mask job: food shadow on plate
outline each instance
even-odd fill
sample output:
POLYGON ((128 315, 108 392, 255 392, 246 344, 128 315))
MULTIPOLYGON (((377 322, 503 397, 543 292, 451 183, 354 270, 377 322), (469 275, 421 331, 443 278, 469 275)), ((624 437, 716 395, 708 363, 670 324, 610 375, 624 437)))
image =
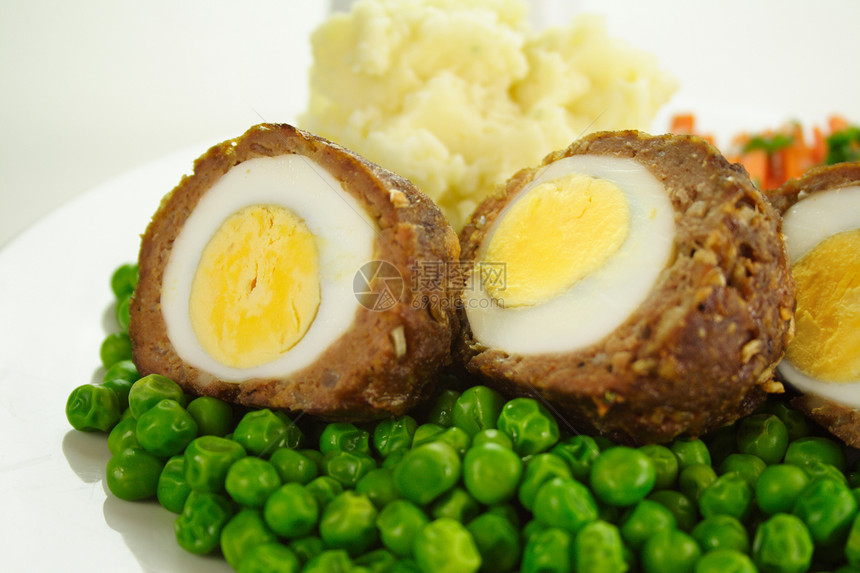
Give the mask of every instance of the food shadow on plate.
POLYGON ((118 499, 108 492, 103 507, 104 518, 108 526, 119 533, 141 566, 142 570, 147 572, 178 571, 185 573, 226 573, 232 570, 218 552, 205 556, 198 556, 185 551, 176 542, 174 531, 174 522, 176 515, 165 509, 154 500, 131 502, 118 499))
POLYGON ((62 450, 69 466, 84 483, 93 483, 104 480, 105 468, 110 455, 107 445, 106 436, 101 433, 91 433, 70 429, 65 435, 62 442, 62 450))

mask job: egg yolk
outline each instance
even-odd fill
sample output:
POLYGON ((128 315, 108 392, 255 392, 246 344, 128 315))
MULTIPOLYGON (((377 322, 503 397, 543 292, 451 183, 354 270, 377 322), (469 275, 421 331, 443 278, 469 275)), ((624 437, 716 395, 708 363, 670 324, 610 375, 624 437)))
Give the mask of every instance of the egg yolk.
POLYGON ((482 259, 481 275, 482 285, 491 297, 504 303, 505 308, 539 304, 553 298, 598 269, 622 246, 629 232, 630 211, 623 192, 612 182, 582 174, 571 174, 536 186, 513 204, 496 229, 482 259), (499 264, 504 264, 504 280, 499 279, 499 264))
POLYGON ((797 369, 817 379, 835 382, 857 381, 860 377, 860 229, 835 234, 826 239, 797 261, 792 269, 797 287, 796 332, 794 339, 787 349, 786 357, 797 369))
POLYGON ((270 205, 256 205, 241 209, 227 218, 214 234, 202 252, 191 286, 189 311, 192 327, 202 347, 217 361, 230 367, 247 368, 258 366, 274 360, 300 341, 315 318, 320 302, 319 258, 315 238, 303 221, 287 208, 270 205))

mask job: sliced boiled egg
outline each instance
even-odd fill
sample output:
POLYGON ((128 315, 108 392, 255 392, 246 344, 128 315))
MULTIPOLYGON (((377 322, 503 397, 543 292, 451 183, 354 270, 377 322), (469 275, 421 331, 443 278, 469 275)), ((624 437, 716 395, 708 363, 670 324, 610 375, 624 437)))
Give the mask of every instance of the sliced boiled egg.
POLYGON ((806 195, 785 211, 783 230, 796 285, 797 303, 795 314, 795 335, 778 370, 786 380, 801 392, 815 394, 846 406, 860 408, 860 184, 823 189, 806 195))
POLYGON ((633 159, 590 155, 573 155, 548 164, 505 206, 489 229, 476 258, 464 305, 475 340, 510 353, 525 354, 573 351, 591 344, 611 333, 645 300, 663 269, 671 261, 675 233, 674 210, 663 186, 647 168, 633 159))
POLYGON ((411 277, 412 269, 456 261, 460 245, 440 210, 410 182, 325 139, 284 124, 265 124, 253 127, 238 138, 216 145, 195 162, 194 172, 165 197, 142 238, 139 261, 140 277, 130 308, 129 330, 135 362, 141 374, 157 373, 174 379, 188 392, 214 396, 247 405, 303 411, 334 419, 355 421, 405 413, 424 396, 438 369, 449 360, 451 342, 458 324, 447 283, 424 287, 411 277), (371 272, 384 266, 385 273, 371 272))

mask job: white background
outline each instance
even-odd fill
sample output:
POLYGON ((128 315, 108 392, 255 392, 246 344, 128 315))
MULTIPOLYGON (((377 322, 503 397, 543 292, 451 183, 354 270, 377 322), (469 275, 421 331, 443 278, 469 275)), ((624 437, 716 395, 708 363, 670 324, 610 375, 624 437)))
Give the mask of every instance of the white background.
MULTIPOLYGON (((220 572, 230 570, 220 558, 197 558, 181 550, 173 540, 172 515, 154 503, 124 503, 106 493, 103 481, 107 452, 104 437, 72 431, 61 412, 73 387, 100 378, 96 349, 113 322, 107 278, 115 265, 135 257, 138 239, 160 196, 169 191, 197 155, 211 145, 261 121, 292 121, 305 106, 310 32, 328 13, 328 4, 304 0, 127 2, 120 0, 38 1, 2 0, 0 16, 0 246, 0 309, 0 571, 220 572)), ((540 2, 534 19, 558 23, 578 9, 604 12, 611 33, 653 52, 680 83, 681 89, 653 128, 663 130, 670 110, 698 111, 703 128, 720 133, 773 126, 792 117, 818 122, 834 111, 860 123, 860 33, 860 2, 837 0, 811 2, 696 2, 681 0, 548 2, 540 2)))
MULTIPOLYGON (((205 147, 261 121, 291 121, 305 107, 310 30, 327 14, 328 3, 305 0, 193 1, 152 0, 137 2, 118 0, 3 0, 0 11, 0 246, 54 207, 127 170, 189 146, 205 147)), ((860 3, 850 0, 697 2, 682 0, 640 0, 580 1, 549 0, 535 3, 534 20, 563 23, 576 10, 606 13, 610 32, 658 55, 662 64, 680 80, 681 88, 671 105, 673 109, 696 107, 706 128, 727 121, 754 128, 796 117, 816 120, 836 111, 860 122, 860 33, 860 3)))

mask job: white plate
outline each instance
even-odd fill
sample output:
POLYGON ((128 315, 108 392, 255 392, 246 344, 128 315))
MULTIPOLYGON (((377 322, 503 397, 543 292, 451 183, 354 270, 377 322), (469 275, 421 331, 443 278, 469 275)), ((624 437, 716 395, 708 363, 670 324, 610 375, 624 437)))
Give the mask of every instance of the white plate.
MULTIPOLYGON (((109 278, 116 266, 136 260, 140 237, 161 199, 192 168, 192 163, 213 141, 174 154, 105 183, 49 215, 0 251, 0 464, 0 556, 5 571, 63 571, 67 573, 101 571, 173 571, 218 573, 232 571, 220 557, 197 557, 182 550, 174 541, 173 515, 153 501, 136 503, 118 500, 108 493, 102 480, 109 455, 104 434, 87 434, 72 430, 63 414, 66 400, 73 387, 103 378, 97 351, 106 334, 116 329, 109 278)), ((702 114, 703 126, 718 125, 717 136, 726 136, 750 124, 723 120, 722 115, 702 114)), ((654 126, 666 125, 672 111, 664 109, 654 126)))
POLYGON ((109 454, 105 435, 81 433, 72 429, 64 416, 65 401, 75 386, 102 379, 98 350, 106 333, 116 329, 109 278, 119 264, 136 260, 140 236, 163 195, 173 188, 206 146, 196 146, 130 172, 91 191, 49 215, 0 251, 0 437, 0 509, 0 557, 3 571, 123 572, 136 571, 230 572, 229 566, 220 557, 197 557, 179 548, 172 533, 174 516, 154 502, 131 503, 109 496, 102 480, 109 454))

